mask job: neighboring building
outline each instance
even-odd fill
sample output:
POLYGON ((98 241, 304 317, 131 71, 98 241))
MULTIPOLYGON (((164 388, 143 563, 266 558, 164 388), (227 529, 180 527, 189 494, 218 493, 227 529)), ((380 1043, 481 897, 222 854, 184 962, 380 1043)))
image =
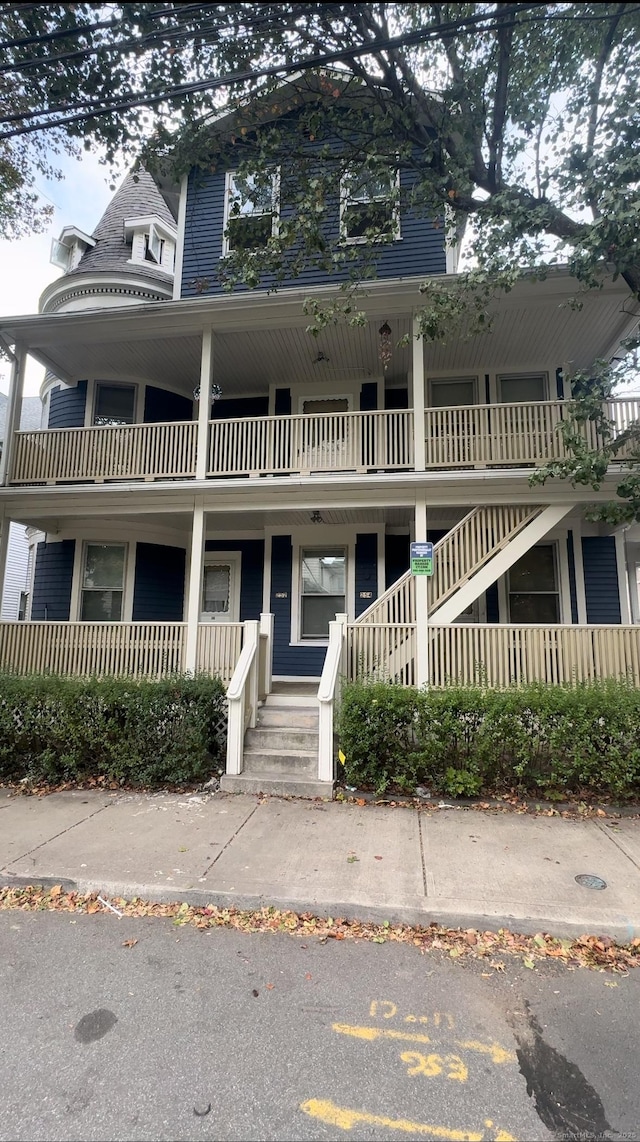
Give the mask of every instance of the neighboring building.
MULTIPOLYGON (((9 526, 9 540, 4 582, 1 598, 0 618, 7 621, 24 619, 28 616, 29 604, 31 564, 29 558, 29 546, 25 527, 12 521, 9 526)), ((39 397, 23 398, 20 422, 20 431, 27 431, 42 428, 42 405, 39 397)), ((0 451, 3 445, 7 400, 6 394, 0 393, 0 451)))
MULTIPOLYGON (((314 270, 271 289, 223 291, 218 273, 235 242, 260 244, 290 206, 275 195, 268 205, 234 182, 233 171, 196 171, 183 183, 178 220, 150 176, 128 176, 92 236, 66 227, 54 252, 66 273, 44 292, 41 315, 0 320, 0 336, 18 349, 0 505, 7 519, 33 528, 36 543, 30 616, 42 632, 38 640, 0 639, 0 657, 18 667, 156 673, 178 669, 219 671, 228 681, 246 648, 230 688, 230 775, 245 771, 234 785, 323 790, 332 777, 331 714, 337 676, 374 672, 410 683, 481 680, 497 686, 533 676, 558 681, 632 671, 640 681, 640 641, 632 618, 623 533, 587 522, 584 508, 599 495, 558 482, 531 489, 531 467, 561 452, 556 427, 563 416, 572 373, 613 352, 638 323, 625 307, 628 290, 620 279, 586 295, 580 311, 567 305, 576 284, 562 268, 538 283, 523 280, 498 303, 492 333, 428 346, 412 337, 421 281, 453 274, 456 250, 447 248, 442 222, 405 209, 393 215, 393 238, 380 246, 376 279, 367 286, 364 327, 330 326, 314 341, 304 331, 303 298, 330 294, 338 281, 314 270), (243 730, 255 725, 258 691, 270 693, 270 672, 299 692, 320 685, 319 763, 309 770, 316 748, 305 728, 298 745, 251 728, 243 761, 243 730), (25 350, 49 369, 43 388, 46 430, 15 433, 25 350), (436 574, 430 581, 407 574, 412 539, 436 542, 436 574), (289 781, 277 753, 303 776, 289 781), (251 757, 267 774, 249 779, 251 757)), ((345 186, 328 209, 327 226, 343 227, 345 241, 357 239, 367 193, 345 186)), ((379 186, 372 200, 378 213, 386 208, 379 186)), ((616 416, 638 415, 628 401, 616 416)))

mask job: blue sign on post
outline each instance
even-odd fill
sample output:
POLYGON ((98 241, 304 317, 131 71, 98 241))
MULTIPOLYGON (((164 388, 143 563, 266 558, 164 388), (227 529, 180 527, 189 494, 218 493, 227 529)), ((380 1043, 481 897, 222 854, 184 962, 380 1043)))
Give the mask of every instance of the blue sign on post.
POLYGON ((433 543, 429 542, 413 542, 410 546, 410 570, 413 575, 419 575, 432 576, 434 571, 433 543))

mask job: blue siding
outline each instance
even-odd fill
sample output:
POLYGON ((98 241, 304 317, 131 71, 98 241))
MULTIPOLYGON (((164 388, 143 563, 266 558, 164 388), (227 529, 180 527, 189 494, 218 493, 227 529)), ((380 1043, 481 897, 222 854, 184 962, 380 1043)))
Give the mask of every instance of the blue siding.
POLYGON ((573 532, 570 530, 567 536, 567 553, 570 595, 571 615, 571 620, 574 624, 578 622, 577 590, 573 532))
POLYGON ((152 386, 147 386, 145 392, 144 423, 168 423, 180 421, 191 421, 193 417, 193 401, 179 394, 152 386))
POLYGON ((205 551, 240 551, 242 556, 241 566, 240 621, 259 619, 263 603, 264 553, 264 540, 211 540, 206 542, 205 551))
POLYGON ((587 621, 592 624, 620 624, 621 618, 615 540, 612 535, 602 537, 586 537, 582 540, 587 616, 587 621))
POLYGON ((262 397, 253 397, 230 399, 222 399, 214 402, 212 409, 212 419, 224 419, 258 417, 267 416, 269 403, 268 396, 262 397))
POLYGON ((385 590, 391 586, 409 569, 409 547, 410 539, 409 534, 402 535, 398 534, 386 534, 385 539, 385 590))
POLYGON ((378 388, 377 383, 373 382, 367 382, 362 384, 360 398, 360 411, 373 411, 377 410, 378 388))
MULTIPOLYGON (((223 170, 211 171, 193 170, 188 179, 181 297, 190 297, 224 292, 219 273, 223 266, 222 251, 223 243, 225 175, 223 170)), ((401 213, 401 240, 380 245, 375 262, 378 278, 398 278, 421 275, 444 274, 446 270, 444 227, 405 206, 401 213)), ((357 262, 353 260, 329 273, 316 267, 307 268, 297 277, 293 275, 278 283, 273 274, 265 274, 260 284, 261 289, 285 288, 298 285, 302 287, 349 279, 357 262)), ((337 239, 339 224, 339 199, 336 191, 335 199, 327 204, 327 235, 332 240, 337 239)), ((409 190, 415 181, 414 171, 401 171, 401 187, 403 191, 409 190)), ((281 205, 281 217, 291 216, 295 208, 284 201, 281 205)), ((292 250, 290 257, 296 257, 297 250, 292 250)))
POLYGON ((48 428, 54 428, 83 427, 85 423, 85 415, 87 388, 87 381, 80 381, 75 388, 63 388, 59 386, 51 390, 49 409, 48 428))
POLYGON ((185 573, 185 549, 145 543, 138 543, 136 550, 136 562, 132 621, 149 622, 178 622, 183 620, 185 573))
POLYGON ((495 582, 488 587, 486 594, 486 615, 487 623, 497 623, 500 621, 499 610, 499 601, 498 584, 495 582))
POLYGON ((46 621, 68 621, 70 617, 70 607, 75 546, 75 540, 67 540, 57 543, 38 543, 36 555, 31 616, 33 620, 46 621))
POLYGON ((271 610, 274 615, 274 640, 273 675, 320 677, 326 654, 326 647, 308 646, 290 646, 291 626, 292 559, 292 544, 290 535, 272 537, 271 597, 271 610), (279 594, 287 597, 278 598, 279 594))
POLYGON ((357 618, 378 596, 377 549, 377 535, 364 533, 356 535, 355 560, 355 614, 357 618), (360 592, 371 592, 371 598, 360 598, 360 592))

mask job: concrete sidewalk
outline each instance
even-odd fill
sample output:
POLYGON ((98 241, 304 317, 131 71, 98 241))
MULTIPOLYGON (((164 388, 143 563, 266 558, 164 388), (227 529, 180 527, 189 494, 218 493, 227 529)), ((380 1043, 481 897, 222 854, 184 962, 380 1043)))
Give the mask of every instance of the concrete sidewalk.
POLYGON ((342 917, 495 929, 504 926, 527 934, 543 930, 562 937, 597 932, 625 942, 640 934, 640 819, 577 820, 456 808, 444 810, 270 799, 247 795, 203 794, 143 794, 73 791, 37 798, 13 797, 8 790, 0 790, 0 884, 7 885, 61 883, 82 893, 97 890, 107 895, 251 908, 267 905, 342 917), (608 883, 601 891, 580 887, 574 879, 580 873, 596 874, 608 883))

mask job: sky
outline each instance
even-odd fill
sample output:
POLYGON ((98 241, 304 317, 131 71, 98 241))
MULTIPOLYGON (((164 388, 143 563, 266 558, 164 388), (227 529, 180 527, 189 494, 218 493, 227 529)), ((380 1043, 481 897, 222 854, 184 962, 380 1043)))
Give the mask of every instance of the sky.
MULTIPOLYGON (((61 275, 61 271, 49 262, 52 238, 58 238, 64 225, 74 225, 88 233, 92 233, 113 194, 109 188, 110 168, 100 165, 98 154, 85 152, 79 161, 65 155, 61 158, 60 166, 65 176, 61 182, 49 182, 43 179, 37 180, 36 186, 43 199, 55 209, 47 229, 43 233, 12 241, 0 241, 0 316, 32 314, 38 311, 39 297, 45 286, 61 275)), ((29 358, 25 379, 25 396, 37 395, 44 373, 43 367, 29 358)), ((8 392, 10 365, 0 358, 0 392, 8 392)))

